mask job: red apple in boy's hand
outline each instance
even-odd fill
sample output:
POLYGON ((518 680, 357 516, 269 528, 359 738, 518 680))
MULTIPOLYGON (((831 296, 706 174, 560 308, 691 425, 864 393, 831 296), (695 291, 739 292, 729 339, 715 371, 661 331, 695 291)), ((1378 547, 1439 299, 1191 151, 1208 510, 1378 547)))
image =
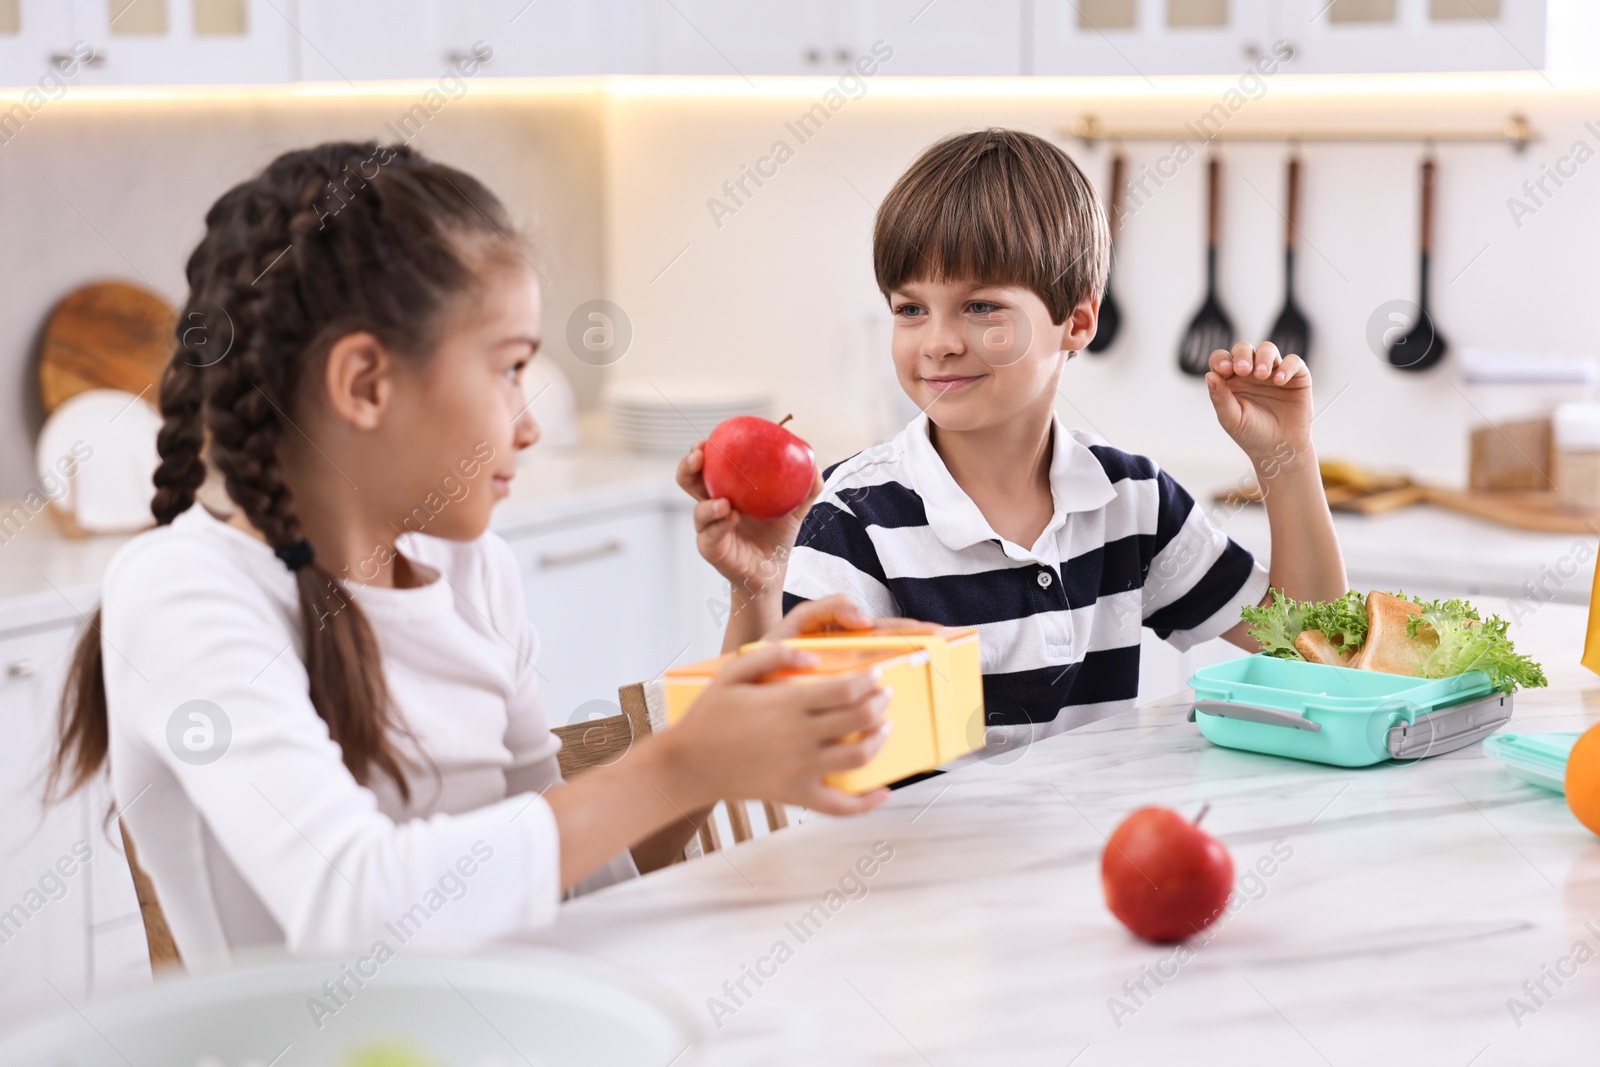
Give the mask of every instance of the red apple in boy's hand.
POLYGON ((1223 844, 1200 829, 1173 810, 1147 806, 1132 813, 1112 833, 1102 856, 1102 879, 1108 907, 1119 920, 1138 936, 1154 942, 1177 942, 1197 933, 1221 915, 1233 887, 1234 873, 1232 859, 1223 844))
POLYGON ((771 520, 790 513, 806 499, 814 482, 816 466, 813 450, 808 444, 776 423, 755 416, 743 415, 727 419, 710 431, 704 451, 703 480, 711 498, 727 498, 735 511, 753 520, 771 520))

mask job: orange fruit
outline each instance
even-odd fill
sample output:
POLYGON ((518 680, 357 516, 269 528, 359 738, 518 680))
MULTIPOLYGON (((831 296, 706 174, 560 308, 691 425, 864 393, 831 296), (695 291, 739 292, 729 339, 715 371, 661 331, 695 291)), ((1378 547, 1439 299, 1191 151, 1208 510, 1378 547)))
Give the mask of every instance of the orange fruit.
POLYGON ((1582 734, 1571 750, 1566 766, 1564 791, 1568 806, 1580 822, 1593 832, 1600 836, 1600 725, 1595 725, 1582 734))

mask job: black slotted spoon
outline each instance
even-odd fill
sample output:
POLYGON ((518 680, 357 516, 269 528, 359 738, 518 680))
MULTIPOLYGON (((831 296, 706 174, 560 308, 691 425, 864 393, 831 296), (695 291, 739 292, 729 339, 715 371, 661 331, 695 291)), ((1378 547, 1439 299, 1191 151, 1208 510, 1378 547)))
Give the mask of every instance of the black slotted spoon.
POLYGON ((1210 354, 1219 349, 1230 349, 1233 342, 1234 329, 1231 319, 1221 307, 1216 294, 1216 270, 1219 222, 1220 161, 1213 157, 1208 163, 1206 277, 1207 285, 1204 302, 1189 325, 1180 345, 1179 366, 1184 373, 1203 377, 1208 369, 1210 354))
POLYGON ((1308 363, 1312 328, 1295 300, 1294 285, 1295 241, 1297 232, 1300 174, 1299 158, 1291 157, 1288 163, 1286 179, 1287 193, 1284 263, 1285 297, 1284 305, 1270 331, 1268 340, 1276 346, 1283 357, 1296 354, 1308 363))
POLYGON ((1430 368, 1443 359, 1448 349, 1445 339, 1436 329, 1428 309, 1429 275, 1433 221, 1435 162, 1430 158, 1424 161, 1421 171, 1421 211, 1418 310, 1417 320, 1410 331, 1396 339, 1386 352, 1388 363, 1400 370, 1419 371, 1430 368))
MULTIPOLYGON (((1092 353, 1100 353, 1110 347, 1114 342, 1120 326, 1120 311, 1113 294, 1109 272, 1099 311, 1097 332, 1087 345, 1087 350, 1092 353)), ((1109 195, 1108 230, 1112 245, 1113 265, 1115 255, 1118 218, 1121 200, 1125 161, 1122 152, 1117 152, 1112 159, 1109 195)))

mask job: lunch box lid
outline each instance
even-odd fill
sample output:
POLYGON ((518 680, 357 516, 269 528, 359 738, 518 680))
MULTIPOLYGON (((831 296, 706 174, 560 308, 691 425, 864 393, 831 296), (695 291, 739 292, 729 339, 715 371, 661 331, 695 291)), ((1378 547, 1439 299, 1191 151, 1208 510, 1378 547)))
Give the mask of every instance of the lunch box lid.
POLYGON ((1485 740, 1484 751, 1487 757, 1505 765, 1507 770, 1528 782, 1556 792, 1564 792, 1565 773, 1568 757, 1581 732, 1518 733, 1512 732, 1496 734, 1485 740))

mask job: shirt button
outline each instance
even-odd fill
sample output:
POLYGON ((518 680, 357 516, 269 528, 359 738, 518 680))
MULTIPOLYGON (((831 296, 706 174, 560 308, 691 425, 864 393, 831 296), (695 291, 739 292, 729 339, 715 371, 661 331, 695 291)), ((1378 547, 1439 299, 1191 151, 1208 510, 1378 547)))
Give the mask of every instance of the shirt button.
POLYGON ((1047 589, 1053 584, 1053 577, 1051 573, 1048 569, 1041 569, 1037 575, 1037 582, 1040 587, 1047 589))

